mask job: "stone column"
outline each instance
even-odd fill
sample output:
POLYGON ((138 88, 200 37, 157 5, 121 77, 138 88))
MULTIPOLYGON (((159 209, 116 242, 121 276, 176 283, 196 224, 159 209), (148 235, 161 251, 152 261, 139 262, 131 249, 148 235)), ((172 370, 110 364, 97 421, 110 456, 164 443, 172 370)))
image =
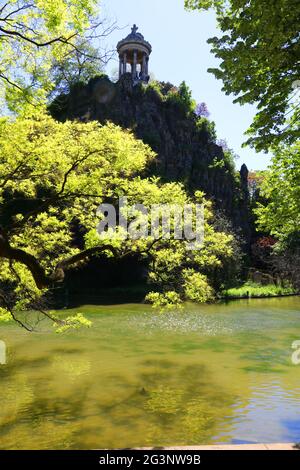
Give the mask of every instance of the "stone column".
POLYGON ((122 69, 123 67, 122 58, 123 57, 119 56, 119 79, 122 75, 122 69))
POLYGON ((142 70, 142 72, 143 80, 146 76, 146 67, 147 69, 146 62, 146 54, 143 54, 142 70))
POLYGON ((133 67, 132 72, 134 79, 136 78, 137 66, 137 52, 138 51, 134 50, 133 55, 133 67))
POLYGON ((123 56, 123 73, 124 75, 127 71, 127 53, 125 52, 123 56))
POLYGON ((145 74, 147 78, 149 74, 149 56, 146 56, 146 65, 145 74))

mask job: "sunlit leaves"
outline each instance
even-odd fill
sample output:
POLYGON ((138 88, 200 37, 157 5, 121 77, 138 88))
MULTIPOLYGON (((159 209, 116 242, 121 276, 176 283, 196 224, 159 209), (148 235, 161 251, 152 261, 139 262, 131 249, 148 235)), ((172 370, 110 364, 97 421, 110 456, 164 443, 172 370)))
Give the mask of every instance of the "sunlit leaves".
POLYGON ((18 113, 23 109, 43 102, 53 87, 50 71, 54 59, 60 60, 73 50, 73 40, 88 26, 90 17, 95 12, 96 0, 33 0, 29 2, 25 0, 9 0, 3 7, 0 14, 0 74, 2 98, 13 112, 18 113))
MULTIPOLYGON (((21 250, 34 257, 55 286, 64 278, 55 276, 62 269, 61 263, 87 249, 97 249, 95 256, 99 255, 99 247, 103 256, 125 256, 129 253, 134 253, 148 263, 148 280, 158 292, 149 296, 148 300, 161 309, 170 309, 186 300, 204 302, 213 299, 211 274, 221 269, 225 260, 229 260, 233 257, 232 236, 215 230, 211 224, 213 216, 212 203, 205 200, 205 195, 199 191, 189 196, 182 183, 163 183, 159 178, 142 176, 147 166, 155 157, 151 149, 131 134, 112 124, 102 125, 97 122, 84 123, 76 122, 58 123, 45 113, 39 111, 26 118, 19 117, 14 121, 4 120, 0 121, 0 196, 2 204, 0 223, 12 248, 21 250), (196 224, 195 215, 196 204, 204 204, 205 233, 203 245, 192 251, 185 239, 176 239, 174 230, 175 224, 174 219, 170 219, 171 233, 166 238, 160 224, 156 233, 151 232, 153 207, 160 207, 164 204, 184 210, 186 204, 194 209, 192 224, 196 224), (126 198, 128 206, 122 208, 122 216, 128 218, 128 227, 111 228, 100 236, 95 228, 102 219, 97 209, 101 203, 110 203, 117 210, 119 206, 120 198, 126 198), (132 238, 132 224, 140 211, 131 207, 141 203, 149 215, 146 219, 147 236, 132 238)), ((29 267, 13 258, 0 260, 0 281, 11 289, 15 309, 23 311, 44 300, 47 289, 38 287, 29 267)), ((66 326, 73 328, 81 323, 79 316, 75 322, 57 327, 64 332, 66 326)))
POLYGON ((54 327, 56 328, 56 333, 64 333, 67 331, 77 329, 84 327, 89 328, 92 326, 92 322, 86 318, 80 313, 79 313, 74 316, 70 316, 66 318, 66 319, 62 325, 58 323, 54 323, 54 327))
POLYGON ((172 310, 177 309, 182 307, 182 300, 177 292, 173 291, 167 291, 163 293, 153 292, 149 293, 146 297, 146 301, 152 304, 153 308, 161 312, 162 313, 168 310, 172 310))
POLYGON ((300 231, 300 142, 298 142, 291 147, 279 147, 276 151, 272 161, 270 168, 266 173, 262 181, 261 186, 262 195, 266 198, 268 204, 259 204, 257 211, 258 219, 260 228, 268 231, 281 241, 285 241, 292 234, 300 231))
POLYGON ((235 102, 242 104, 257 104, 258 111, 252 124, 247 133, 249 137, 247 143, 259 150, 269 150, 271 146, 277 145, 282 142, 290 144, 298 139, 300 134, 298 125, 300 112, 299 104, 294 99, 295 91, 294 84, 299 78, 300 37, 299 32, 299 0, 277 0, 273 2, 266 0, 255 0, 250 2, 246 0, 185 0, 186 8, 193 9, 206 10, 213 7, 217 12, 218 24, 223 34, 219 37, 213 37, 208 41, 212 46, 212 51, 216 58, 220 60, 220 66, 210 70, 216 78, 223 81, 223 90, 227 94, 235 95, 235 102))

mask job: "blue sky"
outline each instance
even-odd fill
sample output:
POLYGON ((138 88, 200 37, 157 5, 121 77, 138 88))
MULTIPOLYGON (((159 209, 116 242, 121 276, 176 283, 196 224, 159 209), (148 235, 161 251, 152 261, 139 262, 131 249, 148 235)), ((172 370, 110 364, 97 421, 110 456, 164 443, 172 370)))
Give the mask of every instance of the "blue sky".
MULTIPOLYGON (((250 148, 241 148, 242 143, 246 140, 244 133, 251 123, 256 111, 255 106, 241 106, 233 103, 234 96, 227 96, 221 90, 223 84, 206 71, 210 67, 216 67, 218 63, 210 51, 210 47, 207 43, 207 39, 218 34, 215 18, 213 12, 185 12, 184 7, 184 0, 101 0, 102 15, 117 21, 119 27, 124 29, 114 31, 112 35, 107 39, 109 46, 114 47, 118 41, 128 34, 133 23, 137 24, 139 30, 152 45, 153 51, 150 58, 149 69, 158 80, 169 81, 178 86, 184 79, 189 86, 197 102, 206 102, 211 114, 210 118, 216 122, 218 138, 227 140, 228 144, 241 157, 237 162, 237 167, 245 163, 249 169, 265 169, 269 163, 271 157, 264 154, 259 154, 250 148)), ((108 73, 112 72, 118 65, 117 61, 109 64, 108 73)))

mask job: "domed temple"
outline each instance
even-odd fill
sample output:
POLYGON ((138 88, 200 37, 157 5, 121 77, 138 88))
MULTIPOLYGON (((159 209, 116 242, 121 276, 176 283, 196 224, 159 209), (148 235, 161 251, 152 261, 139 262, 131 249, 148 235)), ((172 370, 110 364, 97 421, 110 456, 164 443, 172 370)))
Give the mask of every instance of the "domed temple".
POLYGON ((143 35, 137 32, 139 28, 135 25, 133 25, 131 32, 128 36, 117 44, 117 49, 119 56, 119 78, 126 73, 131 73, 135 83, 142 81, 148 83, 149 79, 149 57, 152 51, 150 43, 145 40, 143 35))

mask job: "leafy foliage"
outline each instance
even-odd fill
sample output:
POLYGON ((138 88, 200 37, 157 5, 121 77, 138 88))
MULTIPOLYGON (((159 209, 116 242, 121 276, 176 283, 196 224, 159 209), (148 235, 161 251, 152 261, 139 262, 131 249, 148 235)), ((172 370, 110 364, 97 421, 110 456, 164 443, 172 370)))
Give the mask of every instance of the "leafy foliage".
POLYGON ((291 147, 280 146, 275 152, 269 171, 266 172, 260 186, 261 195, 267 200, 267 204, 259 203, 256 212, 259 219, 259 228, 268 232, 276 238, 283 242, 294 233, 300 231, 300 142, 297 142, 291 147))
POLYGON ((167 101, 178 106, 178 107, 183 113, 190 114, 194 112, 196 107, 196 102, 192 97, 192 93, 190 89, 184 80, 180 85, 178 89, 172 90, 171 89, 167 96, 167 101))
POLYGON ((167 291, 163 293, 156 292, 152 292, 147 295, 145 300, 151 304, 152 304, 153 308, 163 312, 167 310, 174 310, 174 308, 178 308, 182 307, 182 301, 179 294, 174 291, 167 291))
POLYGON ((299 78, 299 60, 300 52, 299 29, 299 0, 293 0, 254 0, 250 2, 246 0, 185 0, 186 7, 190 9, 206 10, 213 7, 216 11, 218 23, 223 35, 209 39, 214 54, 221 62, 220 67, 210 70, 217 78, 223 81, 223 90, 228 94, 232 94, 236 96, 235 102, 242 104, 257 104, 259 110, 248 132, 250 136, 247 143, 254 146, 259 150, 267 150, 272 146, 284 141, 290 144, 300 137, 298 123, 299 119, 300 107, 292 98, 295 93, 295 83, 299 78))
POLYGON ((74 316, 68 317, 67 318, 63 324, 58 323, 56 322, 55 321, 54 326, 56 329, 56 333, 63 333, 71 329, 77 329, 83 327, 83 326, 89 328, 92 326, 92 322, 84 317, 82 314, 78 313, 78 314, 74 316))
POLYGON ((196 126, 199 132, 208 136, 209 136, 209 140, 212 142, 216 142, 217 138, 216 126, 214 121, 210 121, 208 118, 204 117, 198 117, 196 121, 196 126))
MULTIPOLYGON (((185 82, 182 82, 178 88, 170 83, 161 82, 154 80, 147 85, 142 87, 142 92, 146 94, 151 93, 160 103, 177 112, 180 118, 185 118, 191 125, 196 127, 196 131, 201 140, 215 143, 217 139, 216 127, 214 122, 209 120, 208 118, 210 114, 205 103, 201 103, 197 105, 192 96, 192 92, 185 82)), ((147 133, 143 140, 147 142, 153 148, 157 150, 161 143, 159 129, 157 131, 147 133)))
POLYGON ((52 78, 53 88, 50 95, 50 99, 62 93, 68 93, 71 89, 73 87, 79 83, 83 84, 87 84, 90 78, 103 74, 103 61, 99 58, 97 50, 92 45, 88 44, 84 41, 80 41, 75 50, 71 50, 68 54, 60 59, 54 59, 51 67, 50 72, 52 78))
POLYGON ((2 83, 2 99, 15 114, 25 107, 38 104, 45 101, 50 92, 56 87, 64 85, 70 81, 70 75, 74 73, 74 79, 92 73, 109 58, 110 54, 102 51, 97 53, 93 48, 92 43, 94 37, 106 36, 113 30, 113 26, 102 28, 102 32, 97 33, 97 27, 101 25, 95 14, 96 0, 33 0, 29 2, 25 0, 8 0, 0 9, 0 79, 2 83))
POLYGON ((288 295, 294 294, 296 290, 289 286, 280 286, 273 284, 266 285, 262 285, 248 281, 248 282, 239 287, 229 289, 223 292, 222 295, 225 298, 243 298, 260 297, 258 298, 270 297, 288 295))
MULTIPOLYGON (((0 195, 1 203, 0 226, 0 255, 1 307, 14 317, 29 309, 36 308, 44 315, 51 317, 44 302, 48 291, 63 282, 65 273, 71 266, 83 264, 87 258, 100 255, 122 257, 130 253, 137 253, 149 262, 149 281, 172 303, 180 298, 201 301, 207 300, 213 292, 209 286, 216 272, 220 271, 224 262, 232 257, 233 236, 215 230, 210 222, 213 216, 211 205, 199 192, 192 197, 187 194, 183 186, 177 183, 164 184, 157 178, 144 178, 140 175, 155 156, 149 147, 134 138, 132 134, 112 124, 103 126, 96 122, 86 123, 72 122, 58 123, 46 114, 38 112, 27 118, 18 117, 13 123, 3 118, 0 124, 0 147, 2 158, 0 164, 0 195), (150 209, 152 205, 168 203, 178 205, 203 203, 205 207, 205 240, 201 250, 190 251, 184 241, 166 237, 160 232, 157 240, 150 236, 139 239, 128 238, 120 226, 114 233, 107 231, 100 238, 95 229, 102 216, 96 212, 100 203, 111 202, 117 208, 120 196, 127 196, 129 206, 141 204, 150 209), (84 237, 78 237, 78 226, 84 237), (165 293, 176 292, 175 297, 165 293)), ((138 211, 127 213, 130 223, 128 231, 132 230, 138 211)), ((67 319, 68 327, 75 328, 82 318, 78 317, 73 320, 67 319)), ((65 323, 56 319, 51 319, 60 324, 59 331, 65 331, 65 323)))
POLYGON ((214 294, 213 290, 209 284, 207 277, 204 275, 196 272, 188 268, 184 273, 185 284, 184 285, 185 294, 188 299, 192 301, 200 303, 204 303, 210 301, 214 299, 214 294))
POLYGON ((269 170, 265 172, 259 183, 259 198, 256 198, 256 207, 254 210, 257 220, 258 228, 268 234, 272 234, 272 237, 267 236, 262 238, 257 245, 255 251, 276 277, 284 281, 288 280, 299 292, 300 284, 300 194, 299 188, 300 186, 300 143, 299 141, 290 147, 284 146, 279 146, 276 150, 269 170))
POLYGON ((93 250, 84 254, 74 240, 74 223, 83 226, 86 232, 95 227, 96 220, 95 211, 104 198, 108 198, 117 187, 121 192, 123 178, 128 178, 144 168, 147 160, 153 158, 152 152, 140 142, 135 140, 133 136, 112 125, 102 127, 97 123, 84 124, 68 122, 64 124, 58 123, 45 114, 38 114, 29 118, 19 118, 14 122, 2 120, 0 128, 0 145, 2 157, 0 167, 1 230, 0 243, 1 269, 1 283, 7 296, 3 307, 20 311, 36 305, 40 308, 40 302, 47 290, 64 278, 64 270, 67 266, 81 262, 89 255, 93 255, 93 250))
POLYGON ((160 82, 155 80, 154 80, 150 82, 144 90, 147 92, 152 91, 156 94, 158 98, 162 101, 164 100, 164 98, 162 90, 162 86, 160 82))

